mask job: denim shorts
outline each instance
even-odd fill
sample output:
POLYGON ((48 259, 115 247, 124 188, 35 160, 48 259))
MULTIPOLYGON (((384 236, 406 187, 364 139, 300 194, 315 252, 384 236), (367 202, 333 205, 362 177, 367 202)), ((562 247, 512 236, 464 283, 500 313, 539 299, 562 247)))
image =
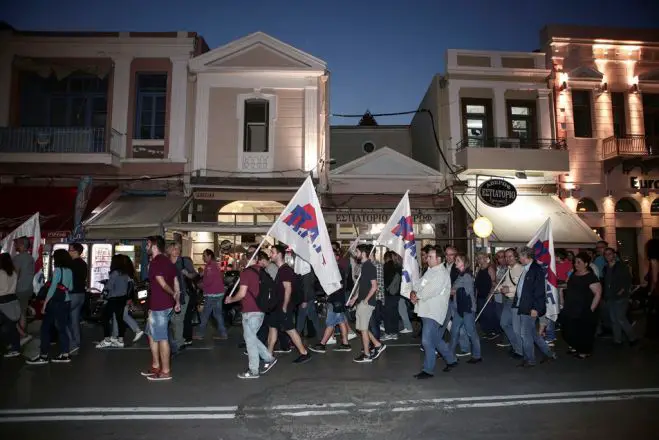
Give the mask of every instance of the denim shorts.
POLYGON ((331 304, 328 304, 327 308, 326 327, 334 327, 340 324, 345 322, 345 317, 344 313, 336 313, 334 312, 331 304))
POLYGON ((151 311, 150 310, 146 328, 146 334, 151 337, 155 341, 164 341, 168 340, 168 333, 170 318, 174 309, 170 308, 162 311, 151 311))

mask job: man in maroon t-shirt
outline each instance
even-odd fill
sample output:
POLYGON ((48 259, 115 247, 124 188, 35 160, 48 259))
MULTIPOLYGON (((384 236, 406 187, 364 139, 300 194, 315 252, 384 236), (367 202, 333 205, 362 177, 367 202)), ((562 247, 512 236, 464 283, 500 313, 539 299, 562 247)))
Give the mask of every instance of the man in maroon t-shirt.
POLYGON ((257 334, 263 322, 265 314, 257 305, 256 300, 260 293, 260 276, 270 276, 265 272, 261 273, 270 261, 264 252, 257 252, 256 263, 244 269, 240 274, 239 289, 235 295, 226 297, 225 303, 229 304, 240 301, 241 303, 243 332, 249 363, 248 371, 237 375, 242 379, 255 379, 269 371, 278 362, 258 338, 257 334), (259 372, 260 358, 265 362, 263 367, 259 372))
POLYGON ((147 252, 151 259, 149 264, 148 273, 150 285, 149 312, 146 332, 149 337, 149 341, 152 357, 152 365, 150 369, 141 373, 150 380, 157 381, 171 380, 169 335, 168 331, 170 318, 173 311, 180 312, 180 288, 177 277, 176 267, 165 254, 165 239, 161 236, 155 236, 147 238, 147 252))

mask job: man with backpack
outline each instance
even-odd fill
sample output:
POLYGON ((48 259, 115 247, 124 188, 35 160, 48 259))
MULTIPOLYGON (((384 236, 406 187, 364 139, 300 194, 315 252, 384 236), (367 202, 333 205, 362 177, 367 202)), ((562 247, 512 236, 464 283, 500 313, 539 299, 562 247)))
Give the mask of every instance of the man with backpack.
POLYGON ((265 270, 269 262, 267 255, 260 251, 256 257, 256 263, 246 268, 241 272, 238 291, 235 295, 226 297, 225 304, 241 301, 243 335, 247 350, 249 366, 247 371, 237 375, 242 379, 257 379, 261 374, 265 374, 276 364, 277 360, 268 350, 266 346, 258 339, 257 334, 263 323, 265 314, 274 302, 274 282, 265 270), (264 362, 263 368, 259 370, 261 358, 264 362))
POLYGON ((282 330, 288 335, 301 355, 293 362, 298 364, 307 362, 311 359, 311 355, 303 345, 299 334, 295 328, 293 314, 296 306, 294 298, 297 296, 294 292, 296 281, 296 277, 294 271, 285 261, 287 246, 283 244, 277 244, 271 248, 271 261, 278 266, 278 270, 275 280, 275 293, 277 305, 269 312, 267 317, 269 329, 268 346, 269 351, 272 353, 278 338, 278 331, 282 330))

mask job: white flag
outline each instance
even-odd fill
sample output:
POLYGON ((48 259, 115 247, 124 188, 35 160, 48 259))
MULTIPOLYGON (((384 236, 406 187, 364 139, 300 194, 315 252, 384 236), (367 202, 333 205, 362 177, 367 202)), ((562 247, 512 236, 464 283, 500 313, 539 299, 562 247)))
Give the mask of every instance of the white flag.
POLYGON ((553 321, 557 320, 559 312, 558 301, 558 294, 556 270, 556 261, 554 251, 554 245, 551 219, 549 217, 532 238, 527 245, 535 251, 535 260, 542 266, 545 271, 546 279, 546 317, 553 321))
POLYGON ((267 235, 277 239, 292 248, 296 255, 305 260, 311 265, 323 289, 327 294, 331 294, 341 288, 341 277, 331 244, 328 232, 311 177, 308 177, 270 229, 267 235))
POLYGON ((39 212, 35 214, 5 237, 0 242, 0 247, 2 252, 6 252, 12 255, 15 254, 14 243, 15 240, 22 237, 26 237, 30 240, 32 248, 31 254, 35 262, 35 279, 39 274, 42 269, 42 253, 43 247, 41 243, 40 216, 39 212))
POLYGON ((396 209, 385 226, 377 240, 379 244, 384 246, 401 256, 403 260, 403 269, 401 285, 401 295, 409 298, 410 293, 413 289, 413 284, 419 279, 419 270, 413 220, 410 207, 409 198, 409 191, 407 191, 399 203, 396 209))

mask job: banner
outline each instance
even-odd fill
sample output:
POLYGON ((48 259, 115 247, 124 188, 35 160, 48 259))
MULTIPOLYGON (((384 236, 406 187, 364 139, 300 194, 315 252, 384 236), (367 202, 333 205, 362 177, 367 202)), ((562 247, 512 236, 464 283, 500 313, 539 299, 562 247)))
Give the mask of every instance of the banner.
POLYGON ((417 257, 417 251, 414 233, 414 224, 410 209, 409 196, 409 189, 403 197, 376 241, 402 257, 403 263, 403 268, 401 286, 401 295, 409 299, 414 283, 419 277, 419 267, 417 257))
POLYGON ((305 260, 311 265, 325 293, 329 295, 341 288, 341 278, 337 263, 333 252, 328 232, 311 177, 308 177, 270 229, 267 235, 272 237, 286 244, 294 251, 296 255, 305 260))
POLYGON ((15 254, 14 241, 21 237, 26 237, 30 240, 31 254, 35 262, 35 274, 42 270, 43 266, 42 257, 41 232, 40 227, 40 214, 36 213, 25 222, 5 237, 4 237, 0 243, 2 252, 7 252, 11 254, 15 254))
POLYGON ((556 263, 554 251, 554 243, 551 222, 549 217, 532 238, 527 245, 535 251, 535 260, 542 266, 545 271, 546 279, 546 299, 547 307, 545 316, 553 321, 557 320, 559 312, 558 301, 558 292, 556 270, 556 263))

